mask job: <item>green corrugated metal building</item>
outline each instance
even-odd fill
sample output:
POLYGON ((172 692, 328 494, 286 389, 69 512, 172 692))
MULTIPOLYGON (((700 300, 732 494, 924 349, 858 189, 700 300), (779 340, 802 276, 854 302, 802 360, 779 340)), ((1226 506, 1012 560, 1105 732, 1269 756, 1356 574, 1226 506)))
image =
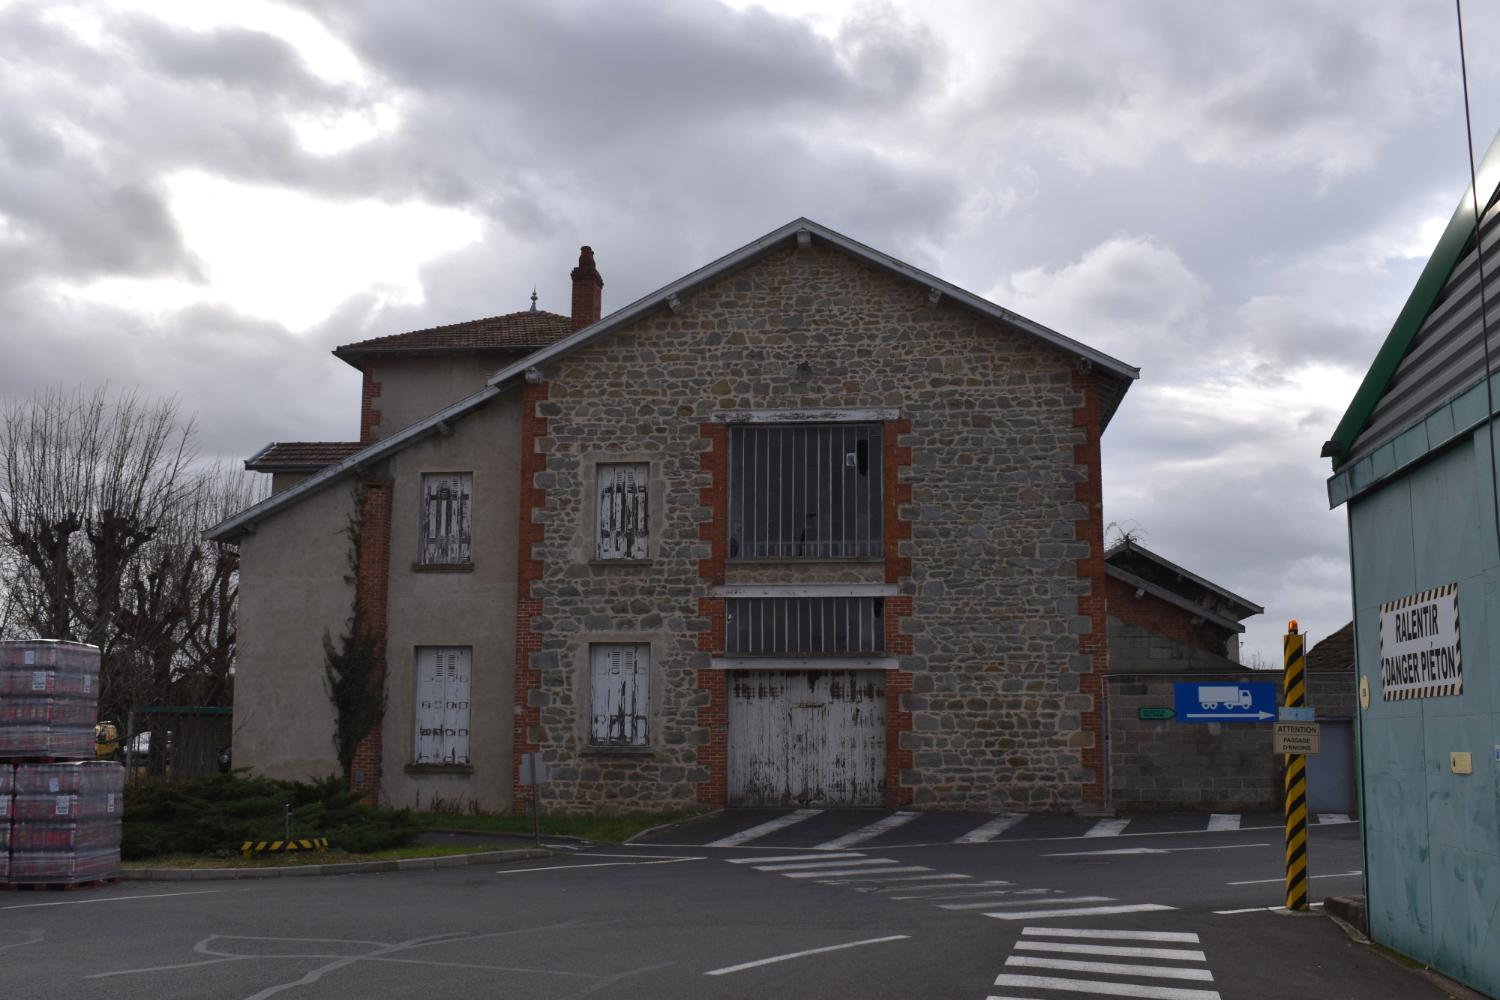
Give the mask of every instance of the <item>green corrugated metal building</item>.
POLYGON ((1360 700, 1358 735, 1367 906, 1371 937, 1485 992, 1500 995, 1500 667, 1500 539, 1496 515, 1500 500, 1494 418, 1500 405, 1500 310, 1500 143, 1497 138, 1478 173, 1480 221, 1467 191, 1324 454, 1335 462, 1328 486, 1331 506, 1347 506, 1360 700), (1488 308, 1489 338, 1481 313, 1488 308))

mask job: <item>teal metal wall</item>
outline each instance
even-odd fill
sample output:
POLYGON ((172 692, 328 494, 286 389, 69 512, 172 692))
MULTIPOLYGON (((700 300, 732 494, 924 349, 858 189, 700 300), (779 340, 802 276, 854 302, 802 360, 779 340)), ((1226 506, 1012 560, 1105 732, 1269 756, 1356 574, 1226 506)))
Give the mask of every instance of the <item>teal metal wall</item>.
POLYGON ((1500 760, 1500 670, 1496 666, 1500 640, 1500 561, 1492 506, 1488 431, 1482 427, 1470 437, 1349 503, 1358 671, 1369 682, 1370 708, 1359 712, 1361 795, 1366 855, 1367 902, 1372 937, 1481 990, 1500 996, 1500 760), (1461 696, 1385 702, 1380 695, 1379 607, 1382 603, 1457 581, 1464 688, 1461 696), (1472 753, 1473 775, 1450 773, 1450 751, 1472 753))

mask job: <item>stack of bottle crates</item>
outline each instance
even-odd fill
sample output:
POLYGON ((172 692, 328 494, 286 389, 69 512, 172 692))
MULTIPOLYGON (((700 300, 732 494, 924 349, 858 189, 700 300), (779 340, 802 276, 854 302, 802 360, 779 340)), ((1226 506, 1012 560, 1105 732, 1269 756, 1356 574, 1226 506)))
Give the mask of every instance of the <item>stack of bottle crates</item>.
POLYGON ((118 763, 93 760, 100 662, 98 648, 87 644, 46 640, 0 641, 0 885, 70 885, 113 878, 119 875, 124 769, 118 763))

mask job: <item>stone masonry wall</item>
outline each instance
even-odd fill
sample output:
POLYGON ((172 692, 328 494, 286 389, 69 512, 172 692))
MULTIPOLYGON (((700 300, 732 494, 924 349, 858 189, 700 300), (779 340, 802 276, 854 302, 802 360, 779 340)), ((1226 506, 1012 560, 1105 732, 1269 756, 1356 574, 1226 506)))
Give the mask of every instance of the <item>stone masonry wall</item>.
POLYGON ((1279 810, 1282 804, 1281 757, 1273 753, 1271 725, 1233 724, 1188 724, 1173 720, 1140 720, 1139 709, 1174 706, 1174 685, 1179 682, 1281 682, 1281 671, 1250 671, 1224 657, 1189 647, 1111 616, 1109 692, 1110 788, 1112 802, 1121 810, 1206 809, 1218 811, 1279 810))
MULTIPOLYGON (((526 622, 534 643, 525 666, 537 680, 524 708, 536 711, 530 731, 552 764, 548 800, 553 810, 668 808, 713 805, 716 740, 723 740, 722 682, 716 683, 710 658, 724 654, 704 565, 715 564, 713 521, 725 515, 715 493, 710 426, 717 410, 840 407, 894 408, 910 426, 895 443, 911 454, 900 480, 911 493, 896 513, 911 532, 905 542, 887 518, 905 650, 896 691, 898 759, 894 797, 920 808, 1079 809, 1100 777, 1084 756, 1097 742, 1084 720, 1097 711, 1104 643, 1092 611, 1080 613, 1080 597, 1102 598, 1079 565, 1097 560, 1086 521, 1097 516, 1078 487, 1097 477, 1097 446, 1078 414, 1097 413, 1096 382, 1078 378, 1076 359, 945 301, 929 304, 926 290, 816 243, 808 249, 788 247, 683 298, 676 314, 664 308, 543 368, 547 397, 528 402, 547 427, 535 443, 545 462, 531 483, 546 499, 531 518, 546 529, 530 546, 542 576, 531 587, 538 611, 526 622), (588 749, 587 644, 614 640, 652 643, 652 747, 643 753, 588 749), (647 460, 666 500, 648 563, 594 563, 586 517, 595 461, 647 460), (1082 654, 1079 638, 1093 633, 1100 650, 1082 654)), ((724 583, 827 580, 828 568, 795 564, 747 567, 726 561, 724 583)))

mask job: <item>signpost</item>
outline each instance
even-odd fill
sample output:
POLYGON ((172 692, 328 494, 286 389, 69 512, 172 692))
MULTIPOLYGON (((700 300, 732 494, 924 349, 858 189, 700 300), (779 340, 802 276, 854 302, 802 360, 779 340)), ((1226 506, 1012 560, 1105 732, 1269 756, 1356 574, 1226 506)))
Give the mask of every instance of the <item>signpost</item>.
MULTIPOLYGON (((1286 757, 1284 792, 1285 826, 1285 899, 1287 910, 1295 912, 1306 911, 1308 907, 1307 809, 1306 792, 1306 761, 1301 752, 1289 752, 1286 757)), ((1297 622, 1292 620, 1284 641, 1283 705, 1292 708, 1306 707, 1305 658, 1303 636, 1297 631, 1297 622)), ((1278 726, 1307 726, 1299 723, 1279 723, 1278 726)))
POLYGON ((522 754, 520 772, 520 785, 532 788, 531 801, 534 820, 534 838, 536 846, 540 847, 540 828, 539 824, 540 812, 540 786, 549 780, 550 775, 548 765, 540 753, 531 752, 522 754))
POLYGON ((1230 682, 1193 682, 1174 684, 1175 714, 1177 719, 1186 723, 1258 723, 1277 718, 1277 692, 1275 683, 1257 682, 1236 683, 1230 682))

